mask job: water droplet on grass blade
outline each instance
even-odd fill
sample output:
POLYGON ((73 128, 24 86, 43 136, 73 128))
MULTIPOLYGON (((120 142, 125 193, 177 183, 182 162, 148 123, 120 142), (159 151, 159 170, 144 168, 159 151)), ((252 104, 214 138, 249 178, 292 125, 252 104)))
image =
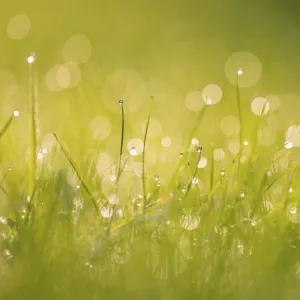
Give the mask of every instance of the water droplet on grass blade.
POLYGON ((30 53, 28 57, 27 58, 27 62, 30 64, 34 63, 36 59, 36 57, 35 53, 30 53))
POLYGON ((241 76, 243 74, 243 70, 242 69, 238 69, 237 71, 237 75, 241 76))
POLYGON ((220 175, 223 177, 224 175, 225 177, 225 169, 221 169, 220 175))
POLYGON ((195 178, 192 179, 192 184, 196 185, 197 184, 199 183, 199 179, 195 177, 195 178))

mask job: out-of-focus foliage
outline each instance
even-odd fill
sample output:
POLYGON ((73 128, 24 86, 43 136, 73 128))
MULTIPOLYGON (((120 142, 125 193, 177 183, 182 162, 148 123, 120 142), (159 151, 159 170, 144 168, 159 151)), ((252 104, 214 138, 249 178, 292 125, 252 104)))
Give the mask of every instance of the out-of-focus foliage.
POLYGON ((295 4, 283 6, 270 1, 252 1, 251 5, 236 1, 83 1, 44 1, 29 0, 2 4, 0 18, 0 148, 0 299, 254 299, 297 299, 299 292, 300 157, 299 92, 299 27, 295 4), (30 106, 30 100, 38 105, 36 112, 30 106))

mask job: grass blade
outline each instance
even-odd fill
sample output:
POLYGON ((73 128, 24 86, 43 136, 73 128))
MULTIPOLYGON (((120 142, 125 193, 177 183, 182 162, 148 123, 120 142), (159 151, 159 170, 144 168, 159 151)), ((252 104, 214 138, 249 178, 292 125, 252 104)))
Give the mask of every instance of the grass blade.
POLYGON ((10 126, 14 118, 14 115, 11 115, 11 116, 7 121, 3 127, 0 132, 0 139, 2 138, 5 133, 6 133, 10 126))
POLYGON ((34 197, 36 186, 36 143, 37 139, 36 124, 37 95, 36 87, 35 66, 35 55, 31 54, 27 60, 29 64, 30 73, 29 78, 30 93, 29 114, 29 177, 28 175, 29 183, 29 197, 30 201, 28 207, 27 219, 30 215, 34 216, 34 197))
POLYGON ((83 178, 79 172, 77 167, 76 167, 75 163, 71 158, 63 146, 59 139, 55 133, 53 133, 54 136, 62 151, 72 168, 76 174, 78 178, 80 183, 83 187, 91 199, 92 201, 92 203, 98 215, 100 216, 100 211, 96 200, 93 196, 90 190, 85 182, 83 178))
POLYGON ((143 147, 142 166, 142 183, 144 202, 143 206, 144 205, 143 209, 144 211, 147 204, 146 186, 145 177, 145 162, 146 148, 146 144, 148 132, 150 120, 152 108, 152 105, 154 97, 152 97, 154 96, 150 97, 150 103, 148 115, 146 123, 145 132, 143 142, 143 147))

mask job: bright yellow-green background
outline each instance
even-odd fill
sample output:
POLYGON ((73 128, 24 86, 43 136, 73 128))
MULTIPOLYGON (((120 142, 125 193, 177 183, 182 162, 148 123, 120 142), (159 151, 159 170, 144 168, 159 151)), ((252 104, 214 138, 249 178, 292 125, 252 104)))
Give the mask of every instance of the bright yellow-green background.
POLYGON ((242 91, 245 134, 250 136, 255 118, 249 109, 252 97, 273 94, 281 95, 281 111, 277 112, 275 122, 280 122, 282 130, 298 120, 300 67, 299 44, 300 29, 296 1, 180 1, 70 1, 60 0, 48 1, 20 0, 2 3, 0 14, 0 68, 13 72, 22 88, 11 98, 1 97, 1 122, 4 123, 11 111, 17 107, 22 114, 11 130, 16 135, 10 138, 7 146, 11 149, 3 159, 4 166, 23 163, 27 140, 28 76, 27 54, 31 51, 37 52, 37 67, 40 139, 46 134, 55 131, 67 142, 74 158, 78 161, 96 147, 89 133, 89 122, 96 116, 105 116, 112 122, 112 134, 100 143, 100 152, 108 152, 115 158, 118 152, 120 131, 120 112, 117 102, 119 97, 106 99, 103 94, 108 78, 113 74, 122 70, 132 70, 138 73, 146 89, 141 100, 143 104, 135 113, 130 113, 125 104, 126 124, 126 142, 133 137, 142 138, 141 125, 147 114, 149 95, 156 96, 152 116, 161 122, 162 128, 161 135, 149 141, 159 158, 151 160, 160 165, 161 138, 169 135, 172 139, 172 147, 164 153, 176 159, 185 138, 195 122, 197 114, 187 110, 184 99, 187 93, 196 89, 200 90, 207 84, 216 82, 223 90, 222 102, 208 109, 201 132, 197 136, 204 145, 213 140, 217 146, 226 148, 226 141, 220 131, 221 118, 229 114, 236 115, 235 88, 225 79, 224 68, 227 60, 235 51, 248 51, 254 54, 261 60, 263 68, 262 76, 257 85, 242 91), (90 39, 92 46, 92 55, 88 61, 81 65, 82 81, 76 88, 59 92, 49 92, 45 86, 45 74, 53 65, 64 63, 62 52, 65 41, 75 34, 84 34, 90 39), (10 19, 17 14, 27 14, 31 23, 31 28, 27 37, 21 40, 11 40, 7 34, 7 25, 10 19), (107 108, 107 100, 110 107, 116 106, 112 111, 107 108))

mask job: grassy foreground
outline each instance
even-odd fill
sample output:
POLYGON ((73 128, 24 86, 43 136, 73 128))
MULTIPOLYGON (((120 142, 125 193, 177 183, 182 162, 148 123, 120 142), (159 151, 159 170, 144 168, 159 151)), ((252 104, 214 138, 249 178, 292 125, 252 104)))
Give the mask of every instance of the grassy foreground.
MULTIPOLYGON (((102 177, 97 174, 97 166, 92 156, 80 161, 73 161, 72 152, 58 134, 54 133, 52 149, 40 149, 36 133, 37 114, 34 78, 32 77, 31 88, 28 173, 26 187, 20 197, 20 183, 12 178, 6 186, 7 177, 14 178, 14 170, 8 170, 1 179, 2 198, 10 208, 10 214, 1 217, 0 299, 299 299, 300 256, 299 247, 300 228, 299 201, 300 191, 299 160, 296 149, 284 146, 282 142, 262 149, 255 139, 243 141, 243 127, 239 139, 240 151, 222 167, 214 160, 214 145, 205 150, 197 140, 197 132, 205 129, 202 119, 205 114, 204 108, 178 156, 175 169, 166 183, 158 175, 148 174, 146 168, 148 130, 151 126, 151 109, 154 99, 150 99, 150 106, 143 139, 143 154, 138 156, 134 147, 127 153, 124 148, 126 100, 117 102, 120 107, 120 133, 119 156, 115 165, 109 167, 102 177), (61 153, 66 163, 64 168, 52 170, 52 156, 56 153, 61 153), (210 160, 207 168, 201 168, 203 154, 210 160), (108 198, 103 191, 110 184, 113 196, 108 198), (141 170, 137 171, 132 165, 137 161, 141 163, 141 170)), ((9 131, 11 124, 18 115, 16 110, 0 132, 0 139, 9 131)), ((239 88, 237 91, 238 114, 241 120, 239 88)))

